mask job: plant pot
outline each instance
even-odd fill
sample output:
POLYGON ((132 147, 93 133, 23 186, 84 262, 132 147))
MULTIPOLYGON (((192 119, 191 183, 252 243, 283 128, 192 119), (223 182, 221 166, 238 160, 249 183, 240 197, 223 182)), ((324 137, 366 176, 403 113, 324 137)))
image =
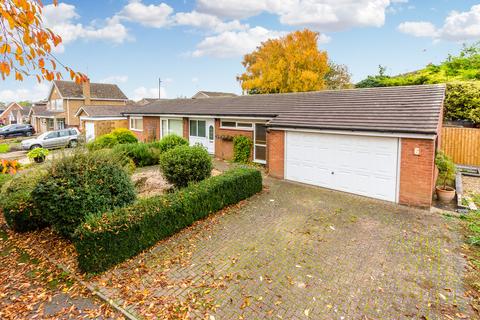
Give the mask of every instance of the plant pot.
POLYGON ((445 203, 451 202, 455 197, 456 193, 455 189, 447 186, 445 189, 442 187, 438 187, 437 185, 436 190, 436 192, 438 200, 445 203))
POLYGON ((42 157, 37 157, 33 158, 34 162, 37 163, 43 163, 45 161, 45 157, 44 156, 42 157))

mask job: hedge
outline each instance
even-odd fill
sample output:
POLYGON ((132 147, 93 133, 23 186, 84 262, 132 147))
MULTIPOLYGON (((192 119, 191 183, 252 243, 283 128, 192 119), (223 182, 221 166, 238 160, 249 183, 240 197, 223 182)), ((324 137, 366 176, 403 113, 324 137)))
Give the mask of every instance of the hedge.
POLYGON ((0 198, 0 206, 2 210, 8 226, 15 231, 20 232, 25 232, 42 228, 48 225, 47 224, 39 206, 33 201, 32 192, 40 181, 43 181, 46 175, 46 171, 42 170, 37 171, 29 171, 16 176, 13 180, 6 182, 1 189, 0 198))
POLYGON ((129 143, 127 144, 120 144, 115 146, 112 150, 115 153, 119 153, 124 155, 133 161, 136 166, 139 167, 149 166, 158 164, 160 156, 160 151, 144 143, 129 143))
POLYGON ((180 146, 188 146, 189 144, 187 140, 181 137, 174 134, 170 134, 162 138, 161 140, 149 143, 147 144, 150 146, 157 149, 162 153, 177 147, 180 146))
POLYGON ((170 236, 200 219, 227 206, 234 204, 255 194, 262 190, 262 180, 261 173, 255 169, 245 168, 238 168, 226 172, 222 175, 210 178, 174 193, 143 199, 130 206, 111 211, 98 216, 91 216, 75 231, 74 242, 78 255, 78 261, 80 269, 86 272, 101 272, 132 257, 163 239, 170 236))

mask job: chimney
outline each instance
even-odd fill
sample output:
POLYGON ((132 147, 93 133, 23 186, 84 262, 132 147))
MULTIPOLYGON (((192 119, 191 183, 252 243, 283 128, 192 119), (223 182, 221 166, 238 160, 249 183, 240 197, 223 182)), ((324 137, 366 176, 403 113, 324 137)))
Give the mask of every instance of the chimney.
POLYGON ((82 83, 82 88, 83 92, 84 100, 85 105, 90 105, 91 103, 91 96, 90 85, 90 81, 88 78, 83 82, 82 83))

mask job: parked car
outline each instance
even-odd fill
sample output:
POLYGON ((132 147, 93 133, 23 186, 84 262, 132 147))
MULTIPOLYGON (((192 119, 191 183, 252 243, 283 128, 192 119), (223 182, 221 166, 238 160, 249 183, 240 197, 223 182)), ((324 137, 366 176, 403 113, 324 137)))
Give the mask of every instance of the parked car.
POLYGON ((66 147, 76 147, 78 144, 80 134, 78 130, 74 128, 70 128, 68 129, 64 129, 46 132, 38 136, 37 138, 29 139, 22 141, 22 149, 26 150, 30 150, 41 147, 46 149, 50 149, 66 147))
POLYGON ((8 137, 19 136, 30 136, 34 134, 35 132, 34 128, 29 124, 11 124, 13 125, 8 125, 0 128, 0 139, 3 139, 8 137))

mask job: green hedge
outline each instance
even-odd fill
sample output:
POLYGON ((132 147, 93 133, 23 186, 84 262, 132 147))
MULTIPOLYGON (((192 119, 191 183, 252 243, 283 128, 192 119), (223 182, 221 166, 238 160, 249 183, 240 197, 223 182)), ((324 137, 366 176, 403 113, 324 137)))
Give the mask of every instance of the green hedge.
POLYGON ((147 144, 143 143, 130 143, 128 144, 120 144, 115 146, 112 150, 114 153, 118 153, 123 154, 127 157, 132 160, 137 167, 141 167, 154 165, 158 164, 160 156, 160 152, 158 149, 154 148, 147 144))
POLYGON ((38 183, 44 180, 47 172, 43 170, 38 171, 30 171, 18 175, 12 180, 5 183, 0 194, 0 206, 2 210, 8 226, 15 231, 20 232, 24 232, 44 228, 47 224, 39 206, 32 200, 32 193, 38 183))
POLYGON ((157 149, 162 153, 177 147, 180 146, 188 146, 189 144, 187 140, 181 137, 174 134, 164 136, 161 140, 149 143, 147 144, 150 146, 157 149))
POLYGON ((90 216, 75 232, 74 243, 78 253, 78 261, 80 269, 86 272, 101 272, 132 257, 163 239, 190 225, 195 221, 203 218, 209 214, 247 198, 262 190, 262 180, 261 173, 254 169, 238 168, 229 171, 219 176, 212 177, 197 184, 193 184, 186 188, 174 193, 140 200, 131 206, 117 209, 99 216, 90 216))
POLYGON ((244 163, 248 163, 250 160, 253 143, 251 139, 247 137, 243 136, 237 136, 233 138, 234 150, 233 162, 244 163))

